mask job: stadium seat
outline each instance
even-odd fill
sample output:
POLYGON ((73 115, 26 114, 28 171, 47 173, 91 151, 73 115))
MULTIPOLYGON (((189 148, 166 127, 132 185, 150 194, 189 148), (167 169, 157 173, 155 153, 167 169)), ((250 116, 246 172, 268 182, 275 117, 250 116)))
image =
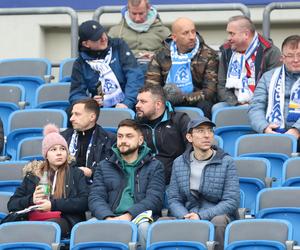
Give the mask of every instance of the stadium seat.
POLYGON ((212 120, 216 125, 215 134, 220 136, 223 140, 224 144, 223 148, 225 152, 229 153, 232 157, 234 154, 234 148, 236 140, 242 135, 255 133, 250 124, 248 117, 247 110, 248 112, 248 107, 242 106, 238 106, 236 107, 226 107, 218 109, 213 115, 212 120))
POLYGON ((13 192, 0 192, 0 220, 4 218, 9 212, 7 209, 7 203, 12 195, 13 195, 13 192))
POLYGON ((107 249, 120 249, 125 250, 130 248, 128 247, 136 247, 137 237, 137 229, 136 225, 131 222, 125 221, 107 221, 95 220, 93 221, 81 222, 76 224, 73 228, 71 232, 70 245, 70 250, 107 249))
POLYGON ((259 192, 257 196, 256 207, 256 212, 255 214, 256 218, 267 219, 283 219, 288 221, 292 224, 293 228, 293 235, 292 239, 300 243, 300 222, 300 199, 297 198, 300 197, 300 187, 277 187, 275 188, 267 188, 259 192))
POLYGON ((8 131, 7 142, 5 146, 6 155, 9 155, 13 160, 17 160, 17 151, 19 143, 21 140, 30 136, 42 136, 43 128, 46 124, 51 123, 56 124, 59 128, 63 128, 67 127, 67 117, 66 113, 62 110, 54 109, 30 109, 24 110, 16 111, 11 114, 9 118, 8 125, 8 131))
POLYGON ((22 161, 41 160, 43 159, 42 152, 42 143, 43 137, 26 137, 19 142, 17 150, 17 157, 16 155, 17 160, 22 161))
POLYGON ((27 161, 3 161, 5 162, 0 162, 0 181, 17 180, 22 180, 24 176, 23 171, 22 171, 24 166, 29 162, 27 161))
POLYGON ((1 180, 0 183, 0 192, 15 192, 16 189, 21 185, 22 181, 20 180, 1 180))
POLYGON ((23 86, 16 84, 0 84, 0 101, 3 102, 13 103, 19 106, 25 105, 25 103, 21 103, 25 101, 25 89, 23 86))
POLYGON ((29 221, 24 221, 20 222, 15 222, 5 223, 0 225, 0 249, 6 250, 19 249, 26 249, 44 250, 59 249, 60 240, 61 234, 61 230, 58 224, 53 222, 29 221))
POLYGON ((204 115, 203 111, 199 108, 195 107, 179 106, 178 107, 174 107, 174 110, 177 112, 183 112, 187 114, 190 118, 191 120, 198 119, 204 116, 204 115))
POLYGON ((297 158, 291 158, 286 161, 285 162, 283 166, 282 177, 282 186, 296 186, 300 187, 300 157, 295 157, 297 158))
POLYGON ((226 228, 225 233, 224 250, 248 250, 252 249, 267 250, 290 250, 293 248, 292 235, 292 225, 288 222, 284 220, 260 219, 248 219, 244 220, 239 220, 231 222, 226 228))
POLYGON ((277 179, 273 182, 273 186, 280 186, 281 182, 282 170, 284 161, 291 157, 292 153, 295 153, 297 148, 297 141, 295 137, 287 134, 254 134, 250 135, 246 135, 242 136, 237 140, 235 148, 235 156, 246 157, 261 157, 266 158, 270 161, 271 167, 271 176, 277 179))
POLYGON ((163 220, 152 223, 150 227, 148 232, 147 241, 147 250, 162 249, 213 249, 215 244, 214 239, 214 227, 212 223, 208 221, 198 220, 163 220))
POLYGON ((214 140, 213 145, 215 145, 221 148, 222 150, 223 148, 223 140, 220 136, 216 135, 214 135, 214 140))
POLYGON ((65 110, 70 106, 69 102, 68 97, 69 99, 70 83, 68 82, 62 82, 58 83, 44 84, 39 87, 36 92, 35 104, 35 108, 48 108, 61 109, 65 110))
POLYGON ((12 83, 21 85, 25 88, 26 94, 25 98, 29 108, 34 106, 34 101, 36 89, 50 79, 51 69, 51 63, 49 60, 41 58, 18 58, 14 59, 0 59, 0 83, 12 83))
POLYGON ((8 134, 8 124, 9 116, 15 111, 19 110, 19 108, 16 104, 7 102, 0 102, 0 115, 3 125, 3 131, 5 136, 9 135, 8 134))
POLYGON ((101 108, 99 117, 97 121, 97 123, 103 127, 103 128, 112 132, 116 132, 119 122, 125 119, 134 119, 135 115, 134 111, 130 109, 124 108, 101 108))
POLYGON ((71 76, 72 72, 73 64, 75 60, 75 58, 69 58, 62 61, 61 62, 59 68, 59 81, 62 82, 70 82, 71 80, 71 76))
POLYGON ((244 193, 244 197, 245 201, 244 208, 249 209, 249 213, 254 216, 255 210, 255 206, 257 193, 264 188, 272 186, 272 179, 270 175, 271 169, 270 162, 266 159, 262 158, 248 157, 236 157, 234 159, 237 169, 239 178, 240 188, 244 193))

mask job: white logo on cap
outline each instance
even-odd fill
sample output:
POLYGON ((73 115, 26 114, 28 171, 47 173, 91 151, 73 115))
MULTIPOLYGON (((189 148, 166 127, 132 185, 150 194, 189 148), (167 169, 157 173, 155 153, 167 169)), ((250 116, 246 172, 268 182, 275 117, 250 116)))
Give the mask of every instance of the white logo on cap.
POLYGON ((93 25, 92 28, 95 29, 97 28, 96 25, 93 25))

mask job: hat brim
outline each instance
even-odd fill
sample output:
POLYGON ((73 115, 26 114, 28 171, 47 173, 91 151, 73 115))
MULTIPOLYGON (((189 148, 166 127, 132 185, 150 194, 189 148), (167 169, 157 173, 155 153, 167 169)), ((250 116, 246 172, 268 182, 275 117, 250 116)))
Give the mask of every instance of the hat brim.
POLYGON ((101 29, 94 33, 93 36, 88 40, 94 41, 98 41, 101 37, 102 35, 105 31, 104 27, 103 29, 101 29))

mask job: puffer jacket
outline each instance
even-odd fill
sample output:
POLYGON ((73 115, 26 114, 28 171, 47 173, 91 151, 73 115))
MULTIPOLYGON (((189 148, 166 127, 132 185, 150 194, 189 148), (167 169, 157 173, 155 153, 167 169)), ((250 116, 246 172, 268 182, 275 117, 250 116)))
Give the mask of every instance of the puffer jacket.
MULTIPOLYGON (((62 217, 66 219, 73 226, 77 223, 85 220, 85 213, 88 209, 87 198, 88 200, 88 188, 83 173, 80 169, 76 168, 70 166, 66 172, 65 186, 66 194, 66 198, 54 199, 50 198, 52 211, 62 211, 62 217)), ((32 205, 34 205, 33 200, 33 194, 37 185, 39 184, 40 178, 38 177, 43 161, 33 161, 26 165, 23 170, 25 176, 22 183, 20 187, 18 187, 14 194, 10 199, 7 205, 8 211, 18 211, 26 208, 32 205)))
MULTIPOLYGON (((122 168, 121 162, 118 159, 117 155, 113 153, 113 156, 109 159, 104 160, 99 163, 95 173, 89 196, 89 208, 93 215, 98 219, 105 219, 106 217, 115 216, 114 211, 118 206, 124 189, 127 185, 127 180, 125 172, 122 168)), ((165 187, 164 178, 164 172, 162 163, 156 159, 151 154, 147 154, 135 168, 134 194, 133 195, 135 204, 127 211, 134 217, 147 210, 152 210, 154 217, 159 216, 162 208, 165 187)))
MULTIPOLYGON (((141 69, 137 66, 137 62, 134 56, 124 40, 117 38, 109 38, 109 44, 112 48, 112 57, 109 65, 114 73, 119 82, 121 88, 125 95, 123 103, 130 108, 134 108, 138 89, 142 87, 144 83, 144 75, 141 69)), ((86 60, 99 59, 101 58, 91 58, 85 51, 80 51, 79 56, 74 63, 73 66, 71 78, 71 84, 69 100, 71 104, 77 100, 84 99, 97 95, 97 86, 99 75, 96 71, 92 70, 90 66, 86 62, 86 60)))
MULTIPOLYGON (((185 101, 186 105, 194 105, 200 101, 205 100, 215 103, 216 99, 217 87, 218 60, 218 56, 216 52, 207 45, 205 43, 202 37, 198 33, 198 38, 200 42, 199 50, 198 51, 191 61, 192 80, 194 87, 193 93, 185 96, 185 101)), ((160 49, 154 56, 148 67, 148 70, 146 76, 145 84, 159 85, 164 86, 166 82, 167 77, 172 64, 170 52, 170 44, 173 38, 169 37, 164 42, 164 48, 160 49)))
POLYGON ((190 212, 197 213, 201 219, 209 220, 218 215, 226 214, 232 218, 234 218, 240 202, 240 191, 237 170, 232 157, 222 151, 221 149, 214 147, 216 154, 208 164, 203 169, 199 190, 198 190, 201 195, 200 199, 196 197, 191 193, 190 186, 190 154, 193 149, 189 149, 175 160, 173 165, 171 181, 167 190, 167 194, 170 214, 178 218, 183 218, 183 216, 190 212))
MULTIPOLYGON (((271 41, 266 39, 260 35, 258 36, 260 43, 257 52, 255 62, 255 78, 256 86, 263 73, 272 69, 280 65, 281 65, 280 56, 281 58, 281 54, 280 49, 273 45, 271 41)), ((225 102, 233 106, 237 105, 238 103, 237 97, 234 93, 234 89, 229 89, 225 87, 226 83, 228 66, 232 55, 232 51, 229 43, 228 42, 220 47, 221 55, 218 72, 218 86, 217 84, 218 100, 220 102, 225 102)))

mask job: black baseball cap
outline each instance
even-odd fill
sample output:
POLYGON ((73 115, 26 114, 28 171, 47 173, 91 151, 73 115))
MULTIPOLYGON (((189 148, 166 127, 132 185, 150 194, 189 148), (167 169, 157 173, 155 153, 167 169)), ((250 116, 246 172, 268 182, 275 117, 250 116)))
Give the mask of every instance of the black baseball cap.
POLYGON ((86 41, 88 40, 95 41, 99 40, 102 35, 105 31, 105 29, 98 21, 90 20, 85 22, 84 22, 80 25, 79 30, 79 35, 80 41, 86 41))
POLYGON ((187 129, 188 134, 192 129, 197 127, 203 124, 210 125, 208 126, 214 127, 216 126, 215 123, 214 123, 209 119, 208 118, 203 116, 204 117, 202 117, 198 119, 191 120, 188 124, 187 129))

